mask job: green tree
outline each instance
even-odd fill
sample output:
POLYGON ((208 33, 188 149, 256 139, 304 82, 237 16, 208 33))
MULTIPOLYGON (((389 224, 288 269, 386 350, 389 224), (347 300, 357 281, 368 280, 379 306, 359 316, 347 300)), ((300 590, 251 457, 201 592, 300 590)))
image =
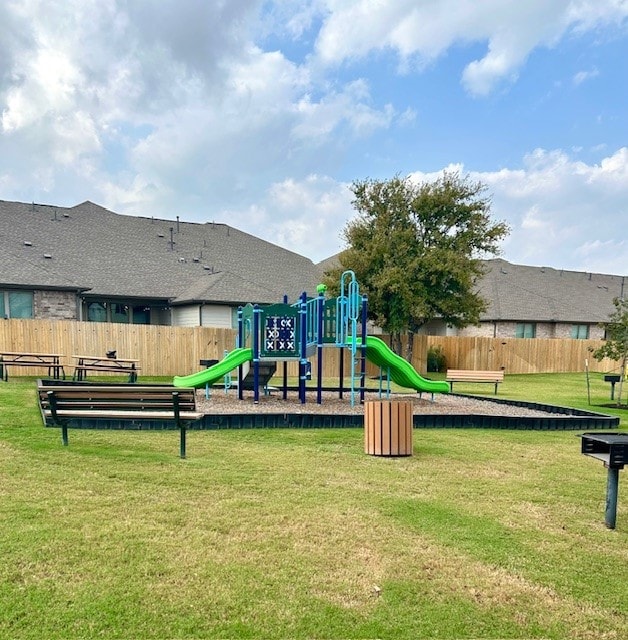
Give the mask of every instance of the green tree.
POLYGON ((362 288, 368 295, 370 318, 392 336, 394 349, 400 354, 401 334, 408 333, 408 358, 412 358, 412 334, 432 319, 439 318, 452 326, 461 327, 477 323, 487 303, 475 292, 476 281, 483 274, 482 257, 498 254, 498 244, 510 231, 505 223, 492 221, 490 214, 490 199, 486 194, 486 186, 454 172, 446 172, 435 181, 418 184, 407 178, 396 176, 388 180, 370 180, 354 181, 352 188, 357 216, 348 222, 342 232, 348 248, 339 255, 340 267, 327 274, 326 282, 333 293, 337 287, 339 273, 347 269, 353 270, 362 288))
POLYGON ((615 298, 613 302, 616 310, 610 315, 609 322, 603 325, 605 327, 607 336, 606 341, 603 346, 593 351, 594 358, 599 361, 604 358, 608 358, 620 362, 620 366, 621 374, 617 396, 617 404, 620 405, 622 396, 623 384, 628 363, 628 299, 620 298, 615 298))

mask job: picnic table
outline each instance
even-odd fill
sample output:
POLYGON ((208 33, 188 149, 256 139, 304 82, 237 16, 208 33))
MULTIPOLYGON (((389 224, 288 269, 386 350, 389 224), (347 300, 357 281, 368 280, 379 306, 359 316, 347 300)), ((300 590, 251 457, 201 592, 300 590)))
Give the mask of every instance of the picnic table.
POLYGON ((0 378, 8 382, 8 366, 38 367, 48 368, 48 376, 58 379, 62 376, 65 380, 65 374, 63 366, 61 363, 62 354, 50 353, 1 351, 0 354, 0 378))
POLYGON ((137 381, 137 373, 139 370, 137 359, 104 357, 100 356, 74 355, 71 357, 77 361, 74 371, 73 380, 82 381, 87 378, 87 372, 103 372, 129 374, 128 382, 132 383, 137 381))

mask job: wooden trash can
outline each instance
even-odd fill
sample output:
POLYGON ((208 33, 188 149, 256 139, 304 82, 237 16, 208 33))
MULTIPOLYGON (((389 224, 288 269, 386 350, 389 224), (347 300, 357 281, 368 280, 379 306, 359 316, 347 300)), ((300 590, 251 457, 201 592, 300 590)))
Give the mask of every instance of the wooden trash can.
POLYGON ((412 434, 413 428, 412 403, 408 401, 377 400, 379 401, 365 401, 364 409, 365 453, 378 456, 411 456, 413 452, 412 434))

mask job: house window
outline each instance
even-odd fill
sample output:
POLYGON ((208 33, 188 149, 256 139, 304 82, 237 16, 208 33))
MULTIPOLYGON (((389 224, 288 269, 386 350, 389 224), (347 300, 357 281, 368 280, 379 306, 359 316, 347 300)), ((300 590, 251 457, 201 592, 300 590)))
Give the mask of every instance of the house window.
POLYGON ((90 322, 99 322, 145 324, 149 324, 154 321, 153 312, 158 313, 161 308, 148 304, 134 305, 111 301, 112 300, 101 300, 97 301, 84 301, 84 312, 83 316, 90 322))
POLYGON ((571 337, 574 339, 589 339, 589 325, 585 324, 580 324, 578 325, 573 325, 571 331, 571 337))
POLYGON ((5 318, 33 318, 33 293, 25 291, 0 291, 0 317, 5 318))
POLYGON ((134 306, 132 310, 132 320, 133 324, 150 324, 150 307, 140 306, 134 306))
POLYGON ((111 318, 111 322, 116 323, 129 323, 129 309, 128 305, 117 303, 110 303, 111 318))
POLYGON ((518 338, 535 338, 536 332, 536 323, 517 323, 515 337, 518 338))
POLYGON ((96 302, 88 303, 87 310, 87 317, 88 321, 97 322, 107 322, 107 309, 105 303, 96 302))

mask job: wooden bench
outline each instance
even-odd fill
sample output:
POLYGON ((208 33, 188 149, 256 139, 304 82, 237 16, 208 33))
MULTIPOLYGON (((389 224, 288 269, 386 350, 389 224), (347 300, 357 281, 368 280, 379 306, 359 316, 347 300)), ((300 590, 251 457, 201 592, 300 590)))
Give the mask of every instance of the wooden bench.
POLYGON ((27 367, 39 367, 48 369, 48 375, 57 378, 63 377, 65 380, 65 374, 63 366, 61 363, 62 354, 58 354, 25 352, 18 352, 2 351, 0 354, 0 378, 5 381, 8 381, 8 366, 27 367))
POLYGON ((497 394, 498 384, 504 382, 504 371, 486 371, 464 370, 447 370, 446 380, 450 383, 452 392, 453 390, 453 382, 482 383, 490 383, 495 385, 495 394, 497 394))
POLYGON ((71 357, 77 361, 72 379, 80 381, 86 380, 88 371, 93 372, 127 374, 129 375, 128 381, 132 383, 137 382, 137 375, 140 369, 137 364, 139 360, 133 359, 126 359, 106 357, 78 355, 74 355, 71 357))
POLYGON ((180 432, 180 458, 186 458, 186 430, 189 423, 197 421, 204 415, 196 410, 196 394, 194 388, 177 388, 166 385, 123 385, 90 383, 74 384, 52 383, 53 381, 38 380, 38 396, 44 424, 61 428, 63 445, 68 446, 68 427, 81 428, 98 427, 99 421, 116 421, 131 428, 145 428, 148 422, 164 423, 173 422, 180 432))

